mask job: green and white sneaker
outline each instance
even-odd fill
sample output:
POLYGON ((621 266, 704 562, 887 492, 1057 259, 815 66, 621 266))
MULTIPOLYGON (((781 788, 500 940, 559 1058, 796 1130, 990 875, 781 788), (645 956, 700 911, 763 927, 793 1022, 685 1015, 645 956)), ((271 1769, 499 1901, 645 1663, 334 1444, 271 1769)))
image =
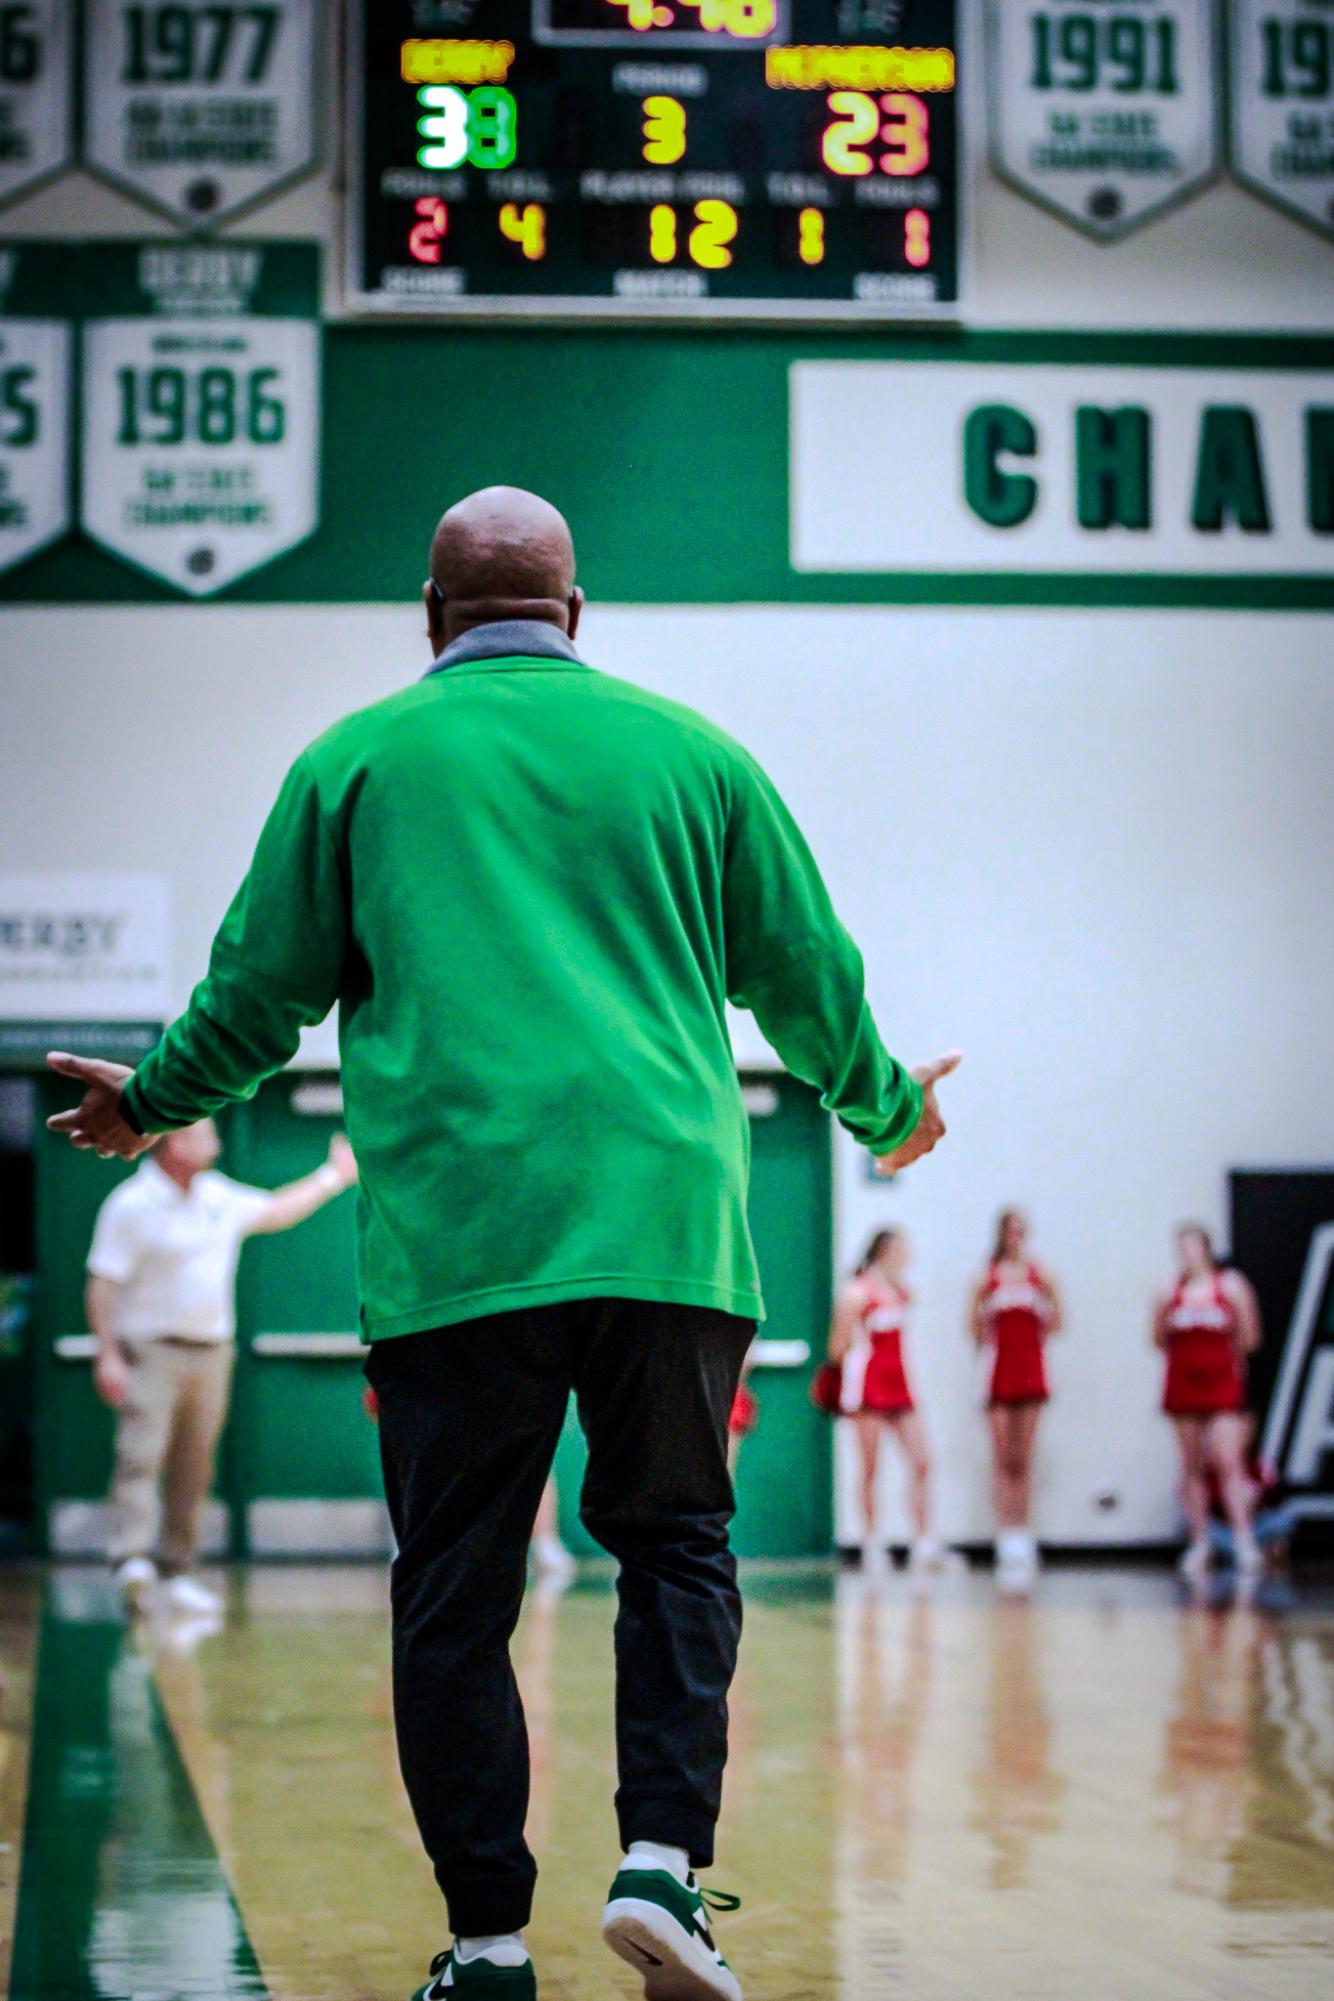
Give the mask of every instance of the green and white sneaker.
POLYGON ((536 2001, 535 1971, 531 1959, 518 1967, 501 1967, 484 1958, 457 1964, 451 1947, 438 1954, 431 1962, 431 1979, 413 1995, 412 2001, 451 2001, 451 1996, 466 2001, 466 1997, 475 1997, 475 2001, 536 2001))
POLYGON ((610 1948, 642 1974, 646 2001, 743 2001, 740 1985, 712 1939, 707 1910, 730 1911, 739 1908, 739 1898, 700 1890, 692 1873, 684 1886, 665 1870, 622 1869, 612 1883, 602 1925, 602 1936, 610 1948))

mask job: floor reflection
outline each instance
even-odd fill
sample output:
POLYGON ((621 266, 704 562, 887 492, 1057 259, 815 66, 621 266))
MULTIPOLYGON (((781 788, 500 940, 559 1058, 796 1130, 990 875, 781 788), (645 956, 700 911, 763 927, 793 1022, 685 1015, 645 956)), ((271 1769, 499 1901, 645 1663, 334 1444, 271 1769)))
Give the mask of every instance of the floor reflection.
MULTIPOLYGON (((1334 1604, 1302 1592, 1287 1606, 1187 1603, 1164 1574, 1049 1573, 1029 1600, 999 1599, 989 1578, 755 1577, 749 1594, 719 1861, 712 1880, 745 1899, 722 1939, 753 2001, 943 2001, 994 1990, 1020 2001, 1308 2001, 1325 1990, 1334 1938, 1334 1604)), ((396 2001, 416 1985, 445 1925, 396 1772, 390 1704, 384 1573, 291 1568, 236 1573, 221 1631, 152 1628, 127 1637, 101 1577, 60 1575, 48 1595, 36 1684, 37 1747, 28 1772, 26 1700, 36 1603, 0 1576, 0 1846, 26 1778, 29 1804, 12 1993, 24 2001, 260 2001, 396 2001)), ((542 1867, 532 1939, 544 2001, 633 1993, 595 1937, 601 1898, 615 1858, 610 1591, 597 1582, 528 1601, 515 1644, 534 1754, 530 1833, 542 1867)))

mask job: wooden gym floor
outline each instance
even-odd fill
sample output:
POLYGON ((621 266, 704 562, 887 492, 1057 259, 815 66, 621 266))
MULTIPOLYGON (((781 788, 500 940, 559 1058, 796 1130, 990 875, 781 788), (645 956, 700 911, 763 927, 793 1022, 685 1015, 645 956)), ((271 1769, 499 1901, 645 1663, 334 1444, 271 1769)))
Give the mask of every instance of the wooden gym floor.
MULTIPOLYGON (((1312 1587, 1257 1605, 1191 1604, 1165 1573, 1049 1571, 1030 1600, 1003 1599, 982 1574, 936 1582, 751 1571, 720 1858, 710 1880, 745 1900, 718 1932, 751 2001, 1311 2001, 1334 1986, 1334 1594, 1312 1587)), ((395 1773, 387 1669, 385 1578, 377 1569, 266 1567, 230 1573, 227 1625, 210 1637, 168 1627, 126 1632, 103 1572, 0 1572, 0 1992, 20 2001, 401 2001, 420 1981, 445 1926, 395 1773)), ((638 1991, 596 1938, 600 1903, 614 1863, 609 1653, 612 1600, 603 1580, 554 1598, 532 1595, 516 1642, 534 1746, 530 1834, 543 1868, 531 1939, 543 2001, 589 2001, 638 1991)))

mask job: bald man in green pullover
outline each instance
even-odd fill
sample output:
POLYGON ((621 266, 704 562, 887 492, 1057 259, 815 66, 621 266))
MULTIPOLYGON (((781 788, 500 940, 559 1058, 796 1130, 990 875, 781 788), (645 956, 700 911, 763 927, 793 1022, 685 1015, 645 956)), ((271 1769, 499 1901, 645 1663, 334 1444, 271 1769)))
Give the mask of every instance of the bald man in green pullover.
POLYGON ((458 503, 436 529, 425 596, 434 663, 424 679, 332 726, 292 766, 188 1008, 136 1070, 53 1052, 52 1066, 86 1086, 81 1104, 50 1122, 76 1145, 123 1158, 255 1091, 337 1003, 346 1125, 360 1168, 358 1251, 361 1310, 398 1551, 392 1579, 395 1715, 404 1779, 455 1935, 419 1996, 533 2001, 536 1977, 523 1940, 537 1870, 523 1838, 529 1779, 526 1731, 508 1651, 524 1588, 527 1542, 573 1389, 589 1448, 582 1519, 618 1562, 616 1807, 623 1858, 604 1912, 603 1937, 643 1975, 649 2001, 740 2001, 740 1985, 714 1944, 694 1870, 711 1863, 740 1623, 726 1449, 727 1413, 763 1301, 747 1221, 748 1130, 726 1026, 725 1002, 750 1009, 787 1066, 891 1172, 930 1150, 943 1131, 933 1089, 957 1056, 910 1075, 885 1051, 867 1008, 860 954, 836 917, 810 852, 771 783, 748 753, 699 714, 589 667, 573 648, 582 603, 567 524, 537 496, 493 487, 458 503))

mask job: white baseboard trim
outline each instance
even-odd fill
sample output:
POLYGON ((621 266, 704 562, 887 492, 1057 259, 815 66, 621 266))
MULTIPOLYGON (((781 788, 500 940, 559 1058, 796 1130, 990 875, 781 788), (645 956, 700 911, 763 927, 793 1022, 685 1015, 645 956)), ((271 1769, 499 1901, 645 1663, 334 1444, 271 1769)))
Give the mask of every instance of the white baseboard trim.
POLYGON ((387 1509, 382 1502, 371 1500, 261 1499, 251 1503, 246 1514, 251 1552, 256 1556, 382 1557, 392 1553, 393 1542, 387 1509))
MULTIPOLYGON (((48 1541, 52 1554, 59 1557, 106 1557, 112 1526, 112 1510, 108 1502, 57 1498, 51 1504, 48 1515, 48 1541)), ((205 1509, 201 1554, 206 1557, 226 1555, 229 1541, 227 1511, 221 1502, 211 1501, 205 1509)))

